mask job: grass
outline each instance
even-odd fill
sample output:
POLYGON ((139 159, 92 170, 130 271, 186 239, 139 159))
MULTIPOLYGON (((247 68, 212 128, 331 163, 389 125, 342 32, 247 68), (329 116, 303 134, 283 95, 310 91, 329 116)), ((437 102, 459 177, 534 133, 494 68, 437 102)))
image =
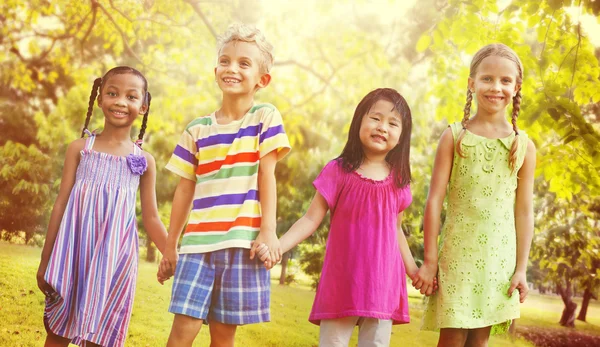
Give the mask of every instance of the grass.
MULTIPOLYGON (((0 328, 0 346, 41 346, 45 338, 45 332, 42 321, 44 298, 37 288, 35 277, 41 250, 37 248, 0 242, 0 320, 2 324, 0 328)), ((276 279, 279 269, 273 269, 273 278, 271 308, 272 319, 270 323, 238 327, 236 342, 238 346, 251 347, 280 346, 299 347, 318 346, 318 327, 307 321, 315 293, 310 289, 308 277, 299 274, 295 275, 299 283, 289 286, 278 286, 276 279)), ((163 287, 155 281, 156 265, 141 260, 133 313, 126 343, 127 346, 164 346, 168 337, 173 317, 167 310, 170 297, 171 281, 163 287)), ((394 326, 391 346, 436 346, 438 334, 419 330, 422 313, 422 297, 417 291, 409 290, 412 323, 406 325, 394 326)), ((562 304, 558 298, 544 296, 532 295, 522 307, 522 319, 518 320, 518 325, 544 326, 554 326, 561 329, 556 323, 560 317, 562 304)), ((578 322, 577 329, 600 335, 600 305, 596 302, 592 302, 588 311, 589 323, 578 322)), ((507 337, 491 337, 490 346, 532 346, 522 339, 511 340, 507 337)), ((208 328, 203 327, 194 346, 209 346, 208 328)), ((356 330, 351 342, 351 346, 356 346, 357 336, 356 330)))

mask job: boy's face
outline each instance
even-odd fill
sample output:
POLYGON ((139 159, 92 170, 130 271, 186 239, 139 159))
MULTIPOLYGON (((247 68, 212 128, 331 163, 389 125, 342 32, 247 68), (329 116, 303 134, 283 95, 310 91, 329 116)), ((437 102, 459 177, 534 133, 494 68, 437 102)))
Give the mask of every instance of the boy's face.
POLYGON ((259 48, 253 43, 236 41, 232 41, 224 45, 219 54, 217 66, 215 68, 215 76, 217 84, 224 94, 235 95, 242 95, 253 94, 257 89, 266 87, 269 84, 271 76, 267 73, 261 73, 260 69, 260 65, 262 58, 259 48))

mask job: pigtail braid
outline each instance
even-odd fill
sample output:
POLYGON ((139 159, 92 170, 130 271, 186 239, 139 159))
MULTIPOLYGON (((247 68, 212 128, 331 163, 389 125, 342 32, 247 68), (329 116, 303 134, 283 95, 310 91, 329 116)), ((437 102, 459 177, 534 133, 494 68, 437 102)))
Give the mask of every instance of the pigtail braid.
POLYGON ((138 138, 138 140, 136 141, 141 149, 143 142, 143 136, 144 136, 147 125, 147 121, 150 109, 151 100, 151 96, 150 92, 147 92, 147 109, 144 115, 138 138))
POLYGON ((466 156, 462 150, 461 144, 462 140, 466 134, 467 124, 470 118, 472 100, 474 95, 468 87, 467 94, 466 103, 464 109, 464 115, 461 121, 462 128, 457 139, 456 146, 456 150, 460 157, 466 158, 466 156))
POLYGON ((85 134, 85 130, 87 130, 93 110, 94 104, 96 100, 100 86, 102 82, 102 78, 98 78, 94 80, 94 82, 89 100, 88 108, 84 125, 83 130, 82 128, 81 138, 83 138, 85 134))
POLYGON ((511 148, 509 152, 509 166, 514 174, 516 167, 517 158, 518 144, 519 140, 518 139, 519 133, 517 125, 517 120, 520 109, 521 99, 521 93, 519 89, 513 98, 513 108, 511 117, 511 121, 515 135, 511 148))

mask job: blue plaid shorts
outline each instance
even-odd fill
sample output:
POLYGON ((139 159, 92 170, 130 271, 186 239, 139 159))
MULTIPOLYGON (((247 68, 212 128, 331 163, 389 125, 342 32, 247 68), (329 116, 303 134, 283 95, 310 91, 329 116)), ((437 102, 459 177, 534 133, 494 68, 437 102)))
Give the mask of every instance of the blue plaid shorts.
POLYGON ((201 319, 206 323, 213 320, 226 324, 240 325, 270 321, 270 273, 256 256, 254 260, 249 259, 250 250, 241 248, 230 248, 207 253, 181 254, 178 261, 175 274, 169 312, 176 314, 181 314, 201 319))

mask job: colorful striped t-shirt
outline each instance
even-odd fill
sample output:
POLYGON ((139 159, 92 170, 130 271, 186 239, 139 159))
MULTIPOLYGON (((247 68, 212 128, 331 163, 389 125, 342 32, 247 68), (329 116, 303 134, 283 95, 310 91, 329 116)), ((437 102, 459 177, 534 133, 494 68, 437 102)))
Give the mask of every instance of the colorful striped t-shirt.
POLYGON ((271 104, 254 105, 242 119, 224 125, 218 124, 214 114, 198 118, 188 124, 166 167, 169 170, 182 177, 196 182, 193 202, 191 211, 181 244, 180 253, 203 253, 228 248, 250 248, 260 229, 261 215, 258 191, 258 170, 260 158, 273 151, 277 151, 277 161, 282 158, 291 150, 279 111, 271 104))

